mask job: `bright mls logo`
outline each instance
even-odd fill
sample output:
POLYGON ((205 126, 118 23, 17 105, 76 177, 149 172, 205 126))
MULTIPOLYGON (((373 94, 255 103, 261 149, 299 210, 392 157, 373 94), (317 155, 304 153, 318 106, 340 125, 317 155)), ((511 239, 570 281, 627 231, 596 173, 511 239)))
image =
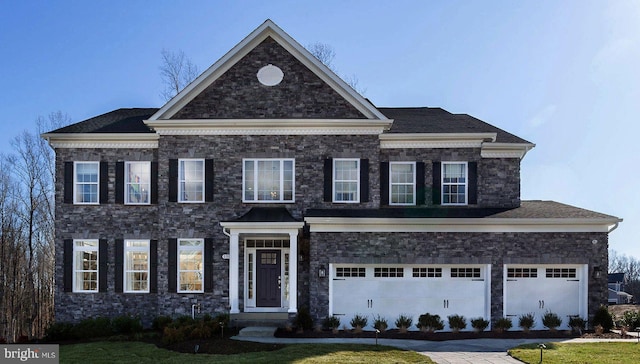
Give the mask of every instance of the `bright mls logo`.
POLYGON ((34 363, 59 364, 59 345, 0 345, 1 350, 0 359, 0 364, 11 363, 34 363))

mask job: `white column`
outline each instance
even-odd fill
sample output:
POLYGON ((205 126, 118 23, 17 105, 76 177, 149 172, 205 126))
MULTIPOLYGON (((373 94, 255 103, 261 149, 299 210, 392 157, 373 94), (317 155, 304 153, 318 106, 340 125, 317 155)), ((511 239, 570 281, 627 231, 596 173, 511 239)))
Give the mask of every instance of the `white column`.
POLYGON ((294 232, 290 232, 290 251, 289 274, 289 306, 288 313, 297 313, 297 274, 298 254, 297 239, 298 231, 294 232))
POLYGON ((230 256, 229 263, 229 293, 230 313, 232 314, 241 312, 239 310, 239 234, 236 232, 232 232, 230 238, 230 248, 229 252, 230 256))

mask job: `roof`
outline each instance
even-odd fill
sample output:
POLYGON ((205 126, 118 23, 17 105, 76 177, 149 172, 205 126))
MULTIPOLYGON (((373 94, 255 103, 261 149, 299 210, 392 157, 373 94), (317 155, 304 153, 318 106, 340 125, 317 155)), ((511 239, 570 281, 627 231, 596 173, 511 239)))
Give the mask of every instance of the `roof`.
POLYGON ((256 222, 278 222, 276 223, 285 222, 298 222, 285 207, 252 207, 249 211, 239 218, 230 220, 230 222, 245 222, 249 223, 256 222))
POLYGON ((621 220, 614 216, 608 215, 577 207, 553 201, 530 200, 528 201, 522 201, 520 207, 503 212, 490 216, 491 218, 536 219, 592 219, 621 220))
POLYGON ((153 133, 153 131, 142 122, 159 110, 156 108, 121 108, 68 126, 51 131, 50 134, 101 133, 153 133))
POLYGON ((379 107, 377 109, 389 118, 394 120, 389 133, 400 133, 404 134, 413 133, 496 133, 497 135, 495 142, 502 143, 530 143, 525 140, 494 126, 476 118, 466 114, 453 114, 441 108, 419 107, 404 107, 400 108, 388 107, 379 107))

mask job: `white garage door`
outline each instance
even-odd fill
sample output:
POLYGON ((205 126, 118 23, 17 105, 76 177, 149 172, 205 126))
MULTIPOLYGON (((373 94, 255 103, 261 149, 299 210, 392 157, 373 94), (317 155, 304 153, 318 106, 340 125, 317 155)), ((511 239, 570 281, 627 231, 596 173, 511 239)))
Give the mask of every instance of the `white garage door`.
POLYGON ((568 323, 571 316, 579 316, 586 319, 587 303, 587 292, 586 265, 507 265, 504 272, 505 282, 504 286, 505 292, 504 307, 505 315, 512 319, 514 329, 519 331, 518 318, 524 314, 531 313, 535 315, 536 323, 533 329, 545 329, 542 323, 542 316, 547 312, 555 313, 562 318, 562 326, 558 329, 569 329, 568 323))
POLYGON ((378 315, 387 319, 390 328, 395 328, 394 323, 400 314, 412 316, 414 331, 419 316, 424 313, 439 314, 445 324, 445 330, 449 330, 447 316, 455 314, 466 316, 468 325, 467 330, 471 330, 470 319, 480 317, 488 319, 490 315, 489 291, 490 283, 489 274, 491 266, 483 265, 386 265, 330 264, 330 313, 341 318, 341 324, 349 326, 350 319, 356 314, 368 316, 368 329, 372 329, 373 321, 378 315))

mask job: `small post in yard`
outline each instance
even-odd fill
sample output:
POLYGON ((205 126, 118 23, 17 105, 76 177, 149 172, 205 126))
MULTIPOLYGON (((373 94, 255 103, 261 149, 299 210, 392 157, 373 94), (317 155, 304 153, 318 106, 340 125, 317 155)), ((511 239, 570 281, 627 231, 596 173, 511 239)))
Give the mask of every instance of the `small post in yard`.
POLYGON ((378 335, 380 332, 380 330, 378 329, 375 330, 376 335, 376 339, 375 343, 376 341, 376 347, 378 344, 378 335))
POLYGON ((636 327, 635 330, 637 334, 638 341, 637 344, 640 344, 640 327, 636 327))
POLYGON ((540 362, 538 363, 542 363, 543 361, 543 349, 546 349, 546 346, 542 343, 537 346, 540 348, 540 362))

